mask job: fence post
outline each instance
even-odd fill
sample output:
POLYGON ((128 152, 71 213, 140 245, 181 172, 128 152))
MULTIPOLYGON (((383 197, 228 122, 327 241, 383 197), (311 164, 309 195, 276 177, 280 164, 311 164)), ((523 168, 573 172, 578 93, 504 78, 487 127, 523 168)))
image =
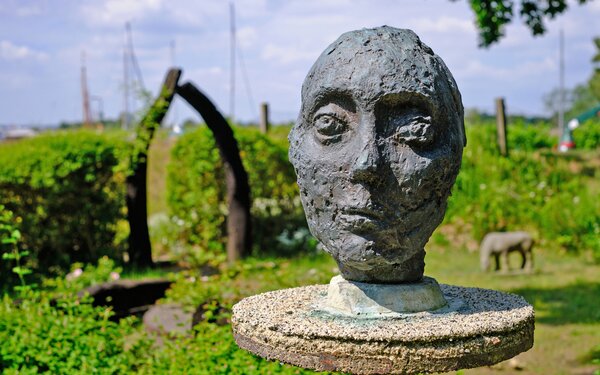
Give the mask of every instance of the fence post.
POLYGON ((269 108, 268 103, 264 102, 260 104, 260 129, 261 133, 266 134, 268 133, 269 127, 270 126, 269 121, 269 108))
POLYGON ((506 126, 505 105, 504 98, 496 98, 496 114, 497 136, 497 141, 501 156, 508 156, 507 133, 506 126))

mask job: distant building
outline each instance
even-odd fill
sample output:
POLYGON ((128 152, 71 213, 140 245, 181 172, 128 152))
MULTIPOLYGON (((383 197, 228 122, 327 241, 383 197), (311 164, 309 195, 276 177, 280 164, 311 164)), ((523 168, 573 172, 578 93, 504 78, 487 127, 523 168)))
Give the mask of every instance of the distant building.
POLYGON ((9 140, 15 140, 25 138, 29 138, 34 136, 37 134, 36 131, 30 128, 15 128, 17 129, 12 129, 0 131, 0 139, 9 140))

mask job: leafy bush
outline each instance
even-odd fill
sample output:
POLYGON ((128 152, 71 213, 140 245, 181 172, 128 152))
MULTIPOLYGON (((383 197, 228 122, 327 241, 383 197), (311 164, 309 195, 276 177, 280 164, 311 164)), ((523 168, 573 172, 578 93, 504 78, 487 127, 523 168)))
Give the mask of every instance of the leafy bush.
POLYGON ((550 128, 549 124, 526 124, 521 121, 516 121, 516 122, 509 124, 507 131, 508 145, 511 150, 522 150, 531 151, 543 148, 553 148, 558 142, 557 138, 550 135, 550 128))
MULTIPOLYGON (((188 244, 196 246, 198 250, 191 255, 196 262, 201 262, 207 254, 223 254, 224 245, 226 240, 225 220, 227 213, 226 189, 222 162, 212 134, 205 126, 182 136, 174 147, 169 167, 167 186, 168 203, 174 222, 180 224, 178 239, 188 244)), ((287 149, 271 141, 254 129, 235 128, 234 132, 240 149, 240 156, 248 174, 252 195, 252 203, 253 229, 255 249, 265 252, 277 252, 286 249, 293 250, 277 241, 277 237, 283 234, 292 237, 306 225, 299 197, 294 171, 287 158, 287 149)))
POLYGON ((0 259, 5 260, 0 262, 0 285, 7 287, 16 281, 14 276, 18 276, 21 282, 24 283, 24 275, 27 272, 21 271, 20 264, 22 252, 18 252, 17 245, 21 237, 20 233, 16 228, 12 212, 8 210, 2 205, 0 205, 0 259), (15 260, 17 264, 12 264, 8 262, 10 260, 15 260), (19 272, 14 272, 15 270, 19 272))
POLYGON ((600 148, 600 119, 593 119, 585 122, 579 127, 573 131, 573 137, 577 148, 579 149, 594 150, 600 148))
POLYGON ((74 261, 91 262, 103 255, 118 257, 121 248, 113 243, 118 221, 124 218, 124 171, 120 160, 124 160, 121 153, 125 152, 124 143, 115 138, 79 131, 42 135, 31 139, 0 145, 0 203, 14 213, 17 227, 22 234, 22 247, 31 251, 32 266, 43 269, 53 266, 66 267, 74 261))
MULTIPOLYGON (((15 230, 12 211, 6 210, 4 206, 0 205, 0 253, 4 259, 4 253, 11 253, 13 244, 11 240, 13 237, 12 233, 15 230)), ((0 285, 5 285, 7 280, 11 274, 10 270, 10 266, 8 262, 4 262, 0 261, 0 285)))
POLYGON ((9 374, 29 374, 46 373, 50 374, 91 373, 130 373, 135 371, 141 363, 141 359, 151 348, 152 342, 135 328, 135 318, 126 318, 117 323, 108 319, 114 314, 109 307, 93 307, 91 298, 78 298, 76 293, 82 286, 86 286, 95 281, 99 282, 107 281, 115 263, 103 257, 98 267, 89 266, 75 277, 69 280, 60 278, 46 280, 43 291, 30 284, 20 289, 17 300, 12 299, 6 293, 0 301, 0 371, 9 374))
MULTIPOLYGON (((305 283, 324 282, 329 278, 333 261, 327 256, 322 255, 278 263, 251 260, 224 273, 196 279, 190 276, 192 270, 178 273, 176 284, 168 296, 187 306, 195 306, 210 299, 214 308, 216 301, 226 307, 224 311, 204 314, 204 320, 197 325, 193 336, 176 336, 156 346, 153 335, 146 333, 136 318, 126 318, 117 323, 110 320, 112 313, 108 308, 92 307, 89 299, 77 299, 74 294, 91 283, 107 281, 113 272, 118 271, 111 260, 102 257, 97 266, 88 266, 66 278, 46 279, 42 289, 30 289, 20 295, 18 301, 6 295, 0 300, 0 371, 7 374, 28 373, 70 374, 89 373, 113 374, 126 373, 154 374, 161 373, 224 374, 308 374, 314 372, 265 360, 240 349, 235 343, 229 324, 220 325, 213 322, 229 321, 231 307, 234 302, 258 289, 264 290, 293 285, 302 279, 305 283)), ((72 265, 75 270, 81 265, 72 265)))
POLYGON ((464 152, 463 163, 450 199, 446 220, 451 221, 458 219, 472 224, 474 238, 480 241, 487 232, 524 229, 534 231, 538 238, 548 244, 553 244, 568 251, 589 250, 600 260, 600 204, 589 184, 592 179, 578 171, 576 162, 568 155, 557 154, 552 152, 531 152, 512 150, 509 158, 500 157, 492 140, 495 133, 494 124, 468 127, 468 145, 464 152))

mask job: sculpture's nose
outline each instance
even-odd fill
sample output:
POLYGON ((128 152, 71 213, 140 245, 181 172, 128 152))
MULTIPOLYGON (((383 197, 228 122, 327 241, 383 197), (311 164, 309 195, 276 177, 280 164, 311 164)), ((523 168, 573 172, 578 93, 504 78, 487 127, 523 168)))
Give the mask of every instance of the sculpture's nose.
POLYGON ((377 178, 380 161, 380 155, 375 136, 370 139, 367 139, 364 143, 362 149, 359 153, 351 169, 351 175, 353 180, 359 182, 371 182, 377 178))

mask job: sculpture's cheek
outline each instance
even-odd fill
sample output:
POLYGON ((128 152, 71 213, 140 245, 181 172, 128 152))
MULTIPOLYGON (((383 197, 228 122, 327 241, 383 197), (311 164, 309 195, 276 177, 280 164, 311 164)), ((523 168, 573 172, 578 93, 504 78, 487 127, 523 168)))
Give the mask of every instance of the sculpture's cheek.
POLYGON ((452 182, 448 182, 448 178, 453 174, 456 168, 457 161, 455 156, 447 148, 433 153, 426 153, 418 154, 410 149, 403 152, 395 154, 390 164, 390 168, 394 176, 398 189, 402 196, 409 200, 417 200, 429 198, 431 193, 435 190, 438 194, 449 189, 452 182))
POLYGON ((335 215, 338 205, 334 197, 340 194, 339 190, 334 193, 334 189, 340 189, 340 184, 332 184, 332 174, 334 169, 330 163, 323 162, 316 159, 311 160, 305 159, 300 161, 297 166, 298 177, 298 181, 301 191, 301 198, 310 224, 321 227, 335 215))

